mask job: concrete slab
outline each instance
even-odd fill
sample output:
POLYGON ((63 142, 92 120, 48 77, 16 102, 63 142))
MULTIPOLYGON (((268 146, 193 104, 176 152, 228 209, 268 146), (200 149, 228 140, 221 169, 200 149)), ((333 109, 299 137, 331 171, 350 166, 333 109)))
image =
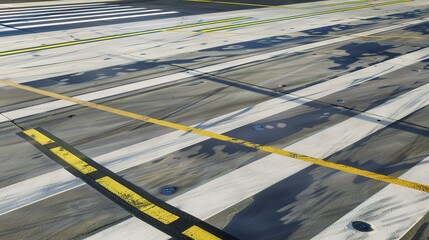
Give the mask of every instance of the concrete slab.
MULTIPOLYGON (((0 3, 0 52, 22 48, 171 26, 244 16, 250 18, 240 20, 83 44, 1 57, 1 79, 98 103, 106 106, 189 126, 247 141, 324 159, 333 164, 340 164, 389 176, 409 179, 425 186, 428 180, 421 170, 429 154, 428 91, 429 57, 427 40, 429 12, 426 0, 391 2, 387 0, 361 1, 267 1, 263 3, 247 0, 241 2, 153 1, 60 1, 15 1, 0 3), (161 12, 178 11, 176 15, 141 17, 125 19, 103 19, 93 22, 99 13, 83 14, 80 24, 59 24, 70 21, 51 14, 54 8, 63 14, 76 14, 70 4, 76 4, 80 9, 86 4, 116 4, 121 7, 157 9, 161 12), (29 10, 46 12, 48 26, 37 26, 41 20, 40 15, 4 22, 8 12, 24 13, 29 10), (215 27, 226 27, 205 33, 198 31, 215 27), (9 32, 11 26, 23 28, 9 32)), ((278 156, 241 145, 184 132, 65 102, 55 102, 52 98, 0 85, 0 223, 0 239, 36 238, 87 239, 126 238, 169 239, 167 235, 140 220, 77 178, 16 134, 24 129, 42 127, 150 194, 241 239, 307 239, 333 233, 371 201, 388 197, 394 202, 379 202, 372 206, 376 214, 366 214, 374 224, 374 236, 387 236, 392 238, 425 236, 428 193, 406 184, 399 186, 358 176, 359 172, 342 167, 338 170, 314 165, 290 157, 278 156), (163 195, 159 190, 166 185, 177 187, 173 195, 163 195), (388 209, 388 214, 377 214, 388 209), (410 199, 402 196, 418 196, 410 199), (398 216, 407 211, 403 218, 398 216)), ((352 230, 346 233, 340 232, 337 239, 372 238, 352 230)))

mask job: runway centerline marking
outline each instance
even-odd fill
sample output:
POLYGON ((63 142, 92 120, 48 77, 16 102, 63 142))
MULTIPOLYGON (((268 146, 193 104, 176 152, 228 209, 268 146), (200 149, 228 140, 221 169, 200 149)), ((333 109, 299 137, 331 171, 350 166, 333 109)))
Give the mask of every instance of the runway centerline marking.
POLYGON ((114 173, 78 151, 60 139, 41 128, 34 128, 18 133, 18 135, 24 138, 49 157, 61 165, 72 174, 81 179, 90 186, 138 218, 165 233, 177 239, 192 239, 197 240, 208 239, 219 240, 223 239, 228 240, 235 240, 238 239, 212 226, 193 216, 188 214, 157 198, 135 185, 114 173))
POLYGON ((180 25, 170 27, 166 27, 154 29, 140 31, 121 34, 92 38, 78 40, 52 44, 45 45, 41 46, 24 48, 20 49, 6 51, 0 52, 0 57, 5 56, 31 52, 42 50, 58 48, 96 42, 117 39, 136 36, 155 33, 163 32, 181 29, 196 27, 207 25, 222 23, 227 22, 243 20, 248 19, 248 17, 237 17, 233 18, 230 18, 210 21, 180 25))
POLYGON ((240 28, 244 27, 264 24, 284 21, 303 18, 316 16, 329 14, 333 13, 344 12, 361 9, 370 8, 372 7, 388 5, 409 2, 413 0, 397 0, 395 1, 387 2, 371 4, 359 6, 349 7, 323 11, 296 15, 284 17, 262 20, 248 22, 237 24, 223 26, 219 27, 209 28, 198 30, 195 31, 204 33, 232 29, 240 28))
POLYGON ((179 124, 163 120, 156 119, 151 117, 127 111, 73 98, 60 94, 39 89, 3 80, 0 80, 0 83, 12 87, 26 91, 35 93, 53 98, 59 99, 75 103, 80 105, 137 120, 146 122, 165 127, 199 135, 251 148, 261 151, 295 159, 332 169, 368 178, 409 188, 425 192, 429 192, 429 186, 422 184, 377 173, 352 167, 347 165, 339 164, 293 152, 277 148, 270 146, 262 145, 236 138, 221 134, 179 124))

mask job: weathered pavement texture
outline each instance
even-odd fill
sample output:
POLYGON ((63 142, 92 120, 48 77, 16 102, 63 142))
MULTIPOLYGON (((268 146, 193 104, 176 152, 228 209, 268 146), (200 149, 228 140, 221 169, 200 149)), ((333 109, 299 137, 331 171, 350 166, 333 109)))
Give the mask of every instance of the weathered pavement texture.
MULTIPOLYGON (((393 0, 307 1, 271 0, 260 2, 252 0, 235 1, 175 0, 145 1, 106 1, 90 0, 27 1, 5 0, 0 5, 0 239, 170 239, 169 235, 143 221, 68 171, 50 157, 17 134, 29 129, 42 128, 125 180, 155 197, 239 239, 429 239, 429 167, 429 4, 427 0, 393 0), (297 155, 286 157, 280 149, 322 160, 322 165, 314 164, 297 155), (275 151, 244 146, 248 143, 271 146, 275 151), (139 119, 136 115, 162 120, 167 124, 139 119), (188 130, 189 126, 207 131, 206 135, 188 130), (376 175, 370 178, 362 175, 361 169, 376 175), (175 190, 166 194, 162 189, 167 186, 175 190), (397 180, 406 180, 417 184, 400 184, 397 180)), ((175 230, 176 225, 166 224, 166 228, 175 230)))

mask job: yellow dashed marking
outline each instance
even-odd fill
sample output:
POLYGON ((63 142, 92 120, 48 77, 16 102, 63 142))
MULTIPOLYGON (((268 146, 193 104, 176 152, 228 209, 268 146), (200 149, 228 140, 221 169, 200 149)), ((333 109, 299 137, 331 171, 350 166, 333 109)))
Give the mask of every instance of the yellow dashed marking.
POLYGON ((179 217, 159 207, 123 185, 111 178, 107 176, 95 180, 96 182, 134 207, 138 209, 142 212, 161 222, 165 224, 169 224, 179 219, 179 217))
POLYGON ((79 171, 84 174, 88 174, 97 171, 97 169, 89 165, 84 161, 79 158, 67 150, 60 146, 61 147, 57 147, 50 149, 50 151, 60 158, 79 171))
POLYGON ((42 145, 46 145, 54 142, 53 140, 47 137, 41 133, 34 129, 31 129, 23 131, 25 134, 33 139, 37 142, 42 145))
POLYGON ((220 240, 222 239, 199 227, 194 225, 195 226, 193 226, 182 232, 182 234, 187 236, 195 240, 220 240))
POLYGON ((65 169, 83 181, 138 218, 148 223, 175 238, 201 240, 219 240, 223 238, 232 240, 236 238, 215 228, 204 222, 160 200, 153 196, 107 169, 93 160, 85 156, 61 140, 42 129, 37 128, 24 131, 18 134, 28 140, 29 138, 36 139, 37 144, 30 140, 30 142, 43 152, 47 154, 55 161, 62 165, 65 165, 65 169), (209 228, 211 232, 204 229, 209 228), (55 142, 55 145, 48 145, 55 142), (193 225, 198 222, 198 226, 193 225))

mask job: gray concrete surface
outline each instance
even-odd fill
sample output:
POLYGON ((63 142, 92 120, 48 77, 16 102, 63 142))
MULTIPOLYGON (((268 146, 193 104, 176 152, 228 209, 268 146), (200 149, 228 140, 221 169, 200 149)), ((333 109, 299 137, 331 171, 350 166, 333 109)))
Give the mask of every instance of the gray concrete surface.
MULTIPOLYGON (((411 109, 413 104, 386 109, 385 115, 370 114, 371 110, 407 95, 412 91, 426 86, 429 82, 429 53, 416 60, 409 54, 427 51, 429 6, 425 0, 410 1, 252 26, 209 33, 198 33, 193 30, 245 22, 241 21, 152 34, 0 57, 0 78, 68 96, 87 94, 179 73, 231 62, 282 50, 350 36, 354 38, 221 69, 141 89, 131 89, 126 93, 98 99, 96 103, 189 126, 197 124, 238 111, 234 119, 238 122, 236 127, 224 131, 225 135, 260 144, 284 148, 319 134, 361 114, 368 114, 367 122, 390 119, 393 123, 369 134, 326 157, 327 161, 346 165, 398 178, 429 156, 429 102, 401 119, 390 118, 391 114, 411 109), (299 95, 298 91, 317 87, 336 79, 397 59, 403 56, 412 57, 394 63, 401 68, 375 76, 362 74, 361 82, 319 98, 299 95), (282 96, 291 96, 304 101, 301 105, 278 112, 255 112, 259 120, 248 121, 244 114, 254 110, 255 106, 282 96), (397 28, 368 36, 360 33, 392 26, 397 28), (423 23, 401 26, 420 19, 423 23)), ((207 217, 200 217, 198 212, 189 212, 241 239, 311 239, 387 186, 382 182, 327 168, 312 165, 286 178, 207 217)), ((27 181, 36 183, 40 177, 63 168, 16 134, 23 129, 42 127, 94 159, 128 147, 143 143, 173 132, 175 130, 76 105, 0 122, 0 192, 17 188, 27 181)), ((347 4, 337 1, 285 1, 243 2, 276 6, 271 8, 230 4, 165 0, 161 1, 107 1, 111 4, 178 12, 177 14, 45 27, 0 32, 0 51, 4 51, 92 37, 105 36, 201 21, 248 16, 254 21, 388 1, 355 2, 347 4)), ((133 220, 130 214, 87 185, 71 189, 69 183, 56 195, 49 195, 0 215, 0 239, 79 239, 111 235, 113 239, 124 230, 129 232, 123 239, 133 239, 133 233, 145 232, 145 227, 129 229, 118 224, 133 220)), ((245 147, 212 139, 205 139, 178 150, 166 151, 162 156, 116 172, 121 176, 164 201, 172 201, 179 196, 185 198, 189 192, 261 160, 270 154, 245 147), (176 186, 178 190, 173 196, 163 196, 159 189, 166 185, 176 186)), ((0 85, 0 112, 6 116, 7 112, 52 102, 51 98, 0 85)), ((0 26, 8 28, 8 24, 1 23, 2 11, 23 11, 29 7, 42 9, 46 6, 84 3, 80 1, 13 1, 0 3, 0 26)), ((394 239, 424 239, 428 232, 426 211, 415 217, 408 231, 390 237, 394 239)), ((148 153, 143 150, 136 155, 114 158, 115 167, 135 158, 144 158, 148 153)), ((8 208, 1 203, 8 201, 4 195, 0 200, 0 210, 8 208)), ((359 132, 360 126, 350 126, 350 133, 359 132)), ((223 189, 210 189, 223 197, 223 189)), ((375 226, 378 232, 390 226, 375 226)), ((248 174, 248 180, 262 176, 248 174)), ((302 148, 318 149, 317 144, 302 148)), ((427 193, 420 204, 426 204, 427 193)), ((231 182, 228 187, 234 188, 236 183, 231 182)), ((377 208, 385 209, 382 202, 377 208)), ((17 201, 25 197, 16 196, 17 201)), ((333 139, 319 139, 327 142, 333 139)))

